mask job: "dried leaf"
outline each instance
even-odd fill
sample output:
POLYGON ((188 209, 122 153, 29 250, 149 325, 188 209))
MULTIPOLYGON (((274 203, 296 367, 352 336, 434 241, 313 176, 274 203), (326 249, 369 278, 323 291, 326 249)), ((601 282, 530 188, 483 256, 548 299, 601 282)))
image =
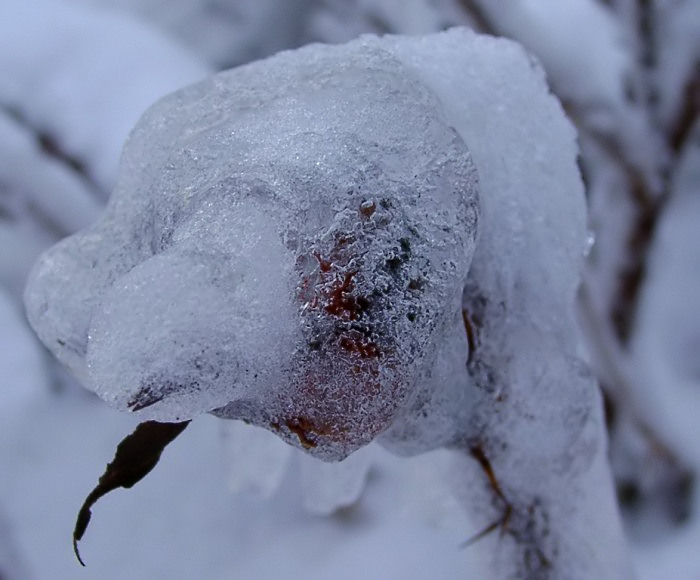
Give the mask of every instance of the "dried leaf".
POLYGON ((129 488, 136 484, 156 466, 165 447, 171 442, 186 428, 190 421, 186 421, 178 423, 162 423, 154 421, 148 421, 138 425, 134 431, 119 443, 113 460, 107 466, 97 485, 86 498, 78 514, 73 535, 73 545, 76 556, 81 564, 86 566, 80 556, 77 545, 84 535, 91 517, 91 508, 99 498, 120 487, 129 488))

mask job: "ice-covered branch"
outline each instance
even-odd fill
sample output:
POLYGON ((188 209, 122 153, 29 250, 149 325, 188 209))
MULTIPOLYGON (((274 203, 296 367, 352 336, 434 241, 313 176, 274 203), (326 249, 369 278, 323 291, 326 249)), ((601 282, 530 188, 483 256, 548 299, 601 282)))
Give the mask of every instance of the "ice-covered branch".
POLYGON ((118 186, 101 221, 45 252, 33 272, 25 295, 29 318, 44 343, 91 389, 116 408, 131 411, 148 420, 181 422, 207 412, 260 425, 321 460, 338 461, 375 439, 395 453, 409 455, 441 447, 455 448, 476 459, 471 480, 464 483, 465 504, 476 517, 498 522, 502 540, 483 545, 497 578, 630 578, 605 455, 602 412, 595 382, 587 369, 574 316, 574 301, 587 242, 583 188, 576 164, 575 132, 547 88, 541 67, 515 43, 458 30, 423 38, 365 37, 343 46, 312 46, 219 74, 161 100, 144 115, 125 147, 118 186))

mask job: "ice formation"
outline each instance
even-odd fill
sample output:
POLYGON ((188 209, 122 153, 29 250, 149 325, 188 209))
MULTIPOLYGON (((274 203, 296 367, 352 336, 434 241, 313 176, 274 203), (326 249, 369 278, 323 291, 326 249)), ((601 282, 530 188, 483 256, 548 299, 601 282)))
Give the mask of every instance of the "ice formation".
POLYGON ((94 226, 62 242, 44 255, 32 276, 27 293, 28 314, 40 337, 84 383, 117 408, 138 412, 144 419, 185 420, 205 411, 262 425, 323 459, 341 459, 385 430, 421 390, 459 316, 461 295, 475 243, 478 208, 476 171, 464 141, 444 118, 437 97, 392 54, 370 39, 339 48, 312 47, 226 72, 163 99, 146 113, 125 146, 118 186, 102 219, 94 226))
MULTIPOLYGON (((467 504, 482 518, 499 518, 510 543, 498 547, 492 565, 497 577, 629 578, 609 476, 594 380, 582 362, 573 304, 587 242, 583 189, 576 165, 575 134, 546 85, 541 68, 515 43, 456 30, 423 38, 365 37, 342 46, 313 45, 228 71, 166 97, 148 111, 131 134, 123 154, 119 184, 101 221, 49 250, 34 269, 25 295, 29 319, 43 341, 86 385, 115 407, 161 421, 182 421, 206 412, 263 426, 318 458, 338 461, 374 439, 398 454, 413 454, 447 445, 472 454, 485 473, 469 489, 467 504)), ((342 475, 348 490, 355 489, 355 479, 342 475)))

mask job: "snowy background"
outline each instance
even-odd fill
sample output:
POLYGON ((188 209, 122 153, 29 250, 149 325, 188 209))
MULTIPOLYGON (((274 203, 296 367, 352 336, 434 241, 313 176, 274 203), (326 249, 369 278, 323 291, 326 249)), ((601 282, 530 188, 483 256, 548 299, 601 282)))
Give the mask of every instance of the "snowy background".
POLYGON ((4 0, 0 6, 0 432, 0 575, 4 578, 337 578, 465 578, 478 565, 479 549, 459 549, 459 544, 483 527, 465 517, 450 485, 464 460, 445 450, 400 460, 373 444, 352 456, 345 468, 327 475, 323 467, 268 435, 210 417, 199 418, 165 454, 157 469, 132 490, 116 492, 97 505, 93 523, 81 547, 88 569, 78 567, 69 542, 77 509, 121 439, 136 424, 133 417, 117 413, 78 386, 40 346, 25 322, 21 299, 27 272, 42 249, 95 220, 114 185, 119 155, 125 137, 144 109, 160 96, 219 70, 313 41, 344 42, 363 32, 428 33, 459 24, 520 41, 543 62, 551 86, 580 132, 581 168, 587 187, 592 246, 580 296, 580 319, 606 403, 612 465, 636 570, 641 579, 700 579, 700 508, 695 484, 700 467, 700 126, 700 4, 695 0, 402 0, 24 0, 4 0))

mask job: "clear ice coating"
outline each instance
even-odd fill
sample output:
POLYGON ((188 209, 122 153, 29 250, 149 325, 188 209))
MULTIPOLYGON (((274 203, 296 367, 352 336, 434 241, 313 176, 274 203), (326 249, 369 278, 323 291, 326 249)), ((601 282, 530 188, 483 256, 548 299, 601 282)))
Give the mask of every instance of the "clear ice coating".
MULTIPOLYGON (((320 459, 337 462, 374 439, 394 453, 412 454, 447 446, 474 457, 461 480, 462 497, 484 526, 501 523, 500 541, 485 544, 491 552, 489 577, 631 579, 606 458, 601 410, 594 379, 585 367, 573 306, 587 243, 583 188, 576 164, 576 137, 557 100, 549 93, 541 68, 517 44, 457 29, 423 38, 366 36, 343 46, 314 45, 225 72, 164 98, 147 112, 131 134, 124 151, 118 185, 100 222, 46 251, 31 274, 25 296, 29 320, 45 344, 83 383, 112 405, 146 419, 182 421, 207 412, 261 426, 320 459)), ((365 466, 347 463, 307 477, 305 501, 324 513, 353 501, 362 485, 365 466)), ((244 487, 261 478, 258 466, 231 484, 244 487)), ((260 491, 268 490, 280 472, 270 472, 260 491)))
MULTIPOLYGON (((461 326, 461 296, 476 243, 478 212, 478 178, 467 144, 445 116, 439 96, 382 41, 371 36, 340 47, 314 45, 222 73, 164 98, 145 113, 125 145, 118 184, 103 217, 96 224, 56 245, 42 256, 31 276, 25 296, 29 318, 43 342, 90 389, 116 408, 135 412, 145 419, 180 421, 208 412, 261 425, 323 460, 340 460, 416 410, 429 407, 426 385, 432 385, 443 347, 461 326)), ((464 391, 467 379, 463 364, 458 387, 464 391)))
POLYGON ((515 43, 458 30, 421 38, 367 36, 342 46, 313 45, 225 72, 163 98, 144 115, 125 146, 118 185, 101 220, 46 252, 33 271, 25 297, 30 320, 45 344, 91 389, 114 406, 149 419, 181 421, 206 412, 263 426, 321 459, 338 460, 375 438, 393 451, 409 455, 485 434, 503 440, 518 432, 537 442, 547 460, 580 436, 591 404, 592 382, 578 361, 579 338, 571 310, 586 242, 584 198, 576 164, 575 134, 546 85, 540 68, 515 43), (548 437, 553 425, 567 436, 548 437))

